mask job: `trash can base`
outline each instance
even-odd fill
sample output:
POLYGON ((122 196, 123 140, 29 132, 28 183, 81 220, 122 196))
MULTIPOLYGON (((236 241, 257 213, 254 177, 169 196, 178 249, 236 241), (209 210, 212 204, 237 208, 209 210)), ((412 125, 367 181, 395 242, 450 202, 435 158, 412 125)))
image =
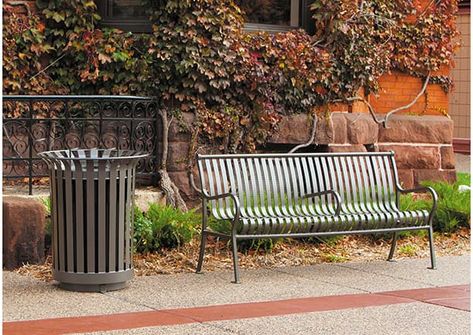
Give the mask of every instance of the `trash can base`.
POLYGON ((70 291, 85 292, 105 292, 119 290, 124 288, 127 286, 127 282, 108 284, 80 284, 62 283, 63 282, 59 283, 59 287, 62 289, 70 291))

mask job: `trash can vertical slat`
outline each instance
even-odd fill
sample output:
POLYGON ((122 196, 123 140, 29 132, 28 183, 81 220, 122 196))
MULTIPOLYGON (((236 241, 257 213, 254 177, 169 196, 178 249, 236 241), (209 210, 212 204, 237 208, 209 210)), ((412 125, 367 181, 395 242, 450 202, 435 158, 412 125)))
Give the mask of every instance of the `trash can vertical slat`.
POLYGON ((118 206, 119 210, 118 217, 119 217, 118 222, 118 238, 117 242, 118 246, 118 260, 117 258, 118 266, 119 271, 124 269, 124 230, 125 208, 125 191, 124 193, 125 187, 126 175, 126 171, 123 165, 124 164, 120 164, 119 171, 119 197, 118 206))
POLYGON ((84 194, 83 191, 83 176, 82 163, 79 161, 74 161, 75 171, 75 189, 76 225, 76 244, 77 266, 77 272, 83 273, 85 271, 84 256, 85 253, 84 248, 84 226, 83 203, 84 194))
POLYGON ((66 204, 72 204, 72 199, 73 195, 72 188, 72 175, 71 162, 65 161, 64 162, 65 167, 64 178, 65 187, 66 205, 64 209, 66 216, 66 237, 67 259, 67 271, 74 271, 74 258, 73 225, 73 210, 72 206, 66 204))
POLYGON ((106 198, 106 194, 105 190, 106 184, 106 176, 105 171, 106 165, 106 161, 99 161, 98 172, 98 272, 105 272, 106 260, 106 245, 107 247, 106 238, 106 206, 105 202, 106 198))
MULTIPOLYGON (((51 190, 52 188, 51 197, 51 220, 54 222, 58 222, 57 195, 56 193, 58 189, 57 182, 57 175, 55 165, 56 164, 50 161, 51 190)), ((54 268, 59 268, 58 259, 58 245, 57 236, 58 238, 57 224, 53 224, 52 235, 53 260, 54 268)))
POLYGON ((131 207, 132 201, 131 197, 132 193, 131 191, 132 187, 132 177, 133 173, 132 169, 130 165, 128 165, 126 170, 127 178, 127 189, 128 191, 126 195, 127 196, 126 203, 126 212, 125 235, 125 260, 126 264, 125 268, 131 268, 130 255, 131 248, 130 239, 130 229, 132 220, 131 215, 131 207))
POLYGON ((109 222, 110 231, 109 242, 109 267, 108 271, 117 271, 116 246, 116 237, 117 215, 117 177, 118 162, 111 162, 110 175, 110 196, 109 211, 110 215, 109 222))
POLYGON ((62 163, 58 162, 56 165, 57 179, 57 197, 56 197, 58 212, 58 218, 57 233, 56 238, 58 242, 58 255, 57 253, 58 261, 58 267, 61 271, 65 271, 65 258, 64 235, 64 230, 65 226, 62 224, 64 221, 64 210, 63 205, 64 205, 63 201, 64 197, 63 190, 64 183, 63 182, 63 172, 62 163))
POLYGON ((92 210, 95 208, 94 189, 94 162, 91 160, 87 160, 86 184, 87 190, 86 194, 87 200, 87 238, 86 242, 87 246, 87 272, 94 273, 95 271, 95 210, 92 210))

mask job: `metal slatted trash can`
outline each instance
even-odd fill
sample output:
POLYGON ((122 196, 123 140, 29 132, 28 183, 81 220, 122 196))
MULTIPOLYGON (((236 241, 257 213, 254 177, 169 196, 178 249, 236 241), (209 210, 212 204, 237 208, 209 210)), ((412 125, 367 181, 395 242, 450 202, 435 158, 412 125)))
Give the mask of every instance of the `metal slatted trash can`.
POLYGON ((88 150, 74 149, 43 152, 39 154, 47 163, 50 169, 51 213, 53 228, 52 246, 53 264, 53 277, 62 289, 78 291, 106 291, 122 289, 133 276, 132 249, 133 200, 135 184, 135 172, 138 161, 149 154, 126 150, 104 150, 92 149, 88 150))

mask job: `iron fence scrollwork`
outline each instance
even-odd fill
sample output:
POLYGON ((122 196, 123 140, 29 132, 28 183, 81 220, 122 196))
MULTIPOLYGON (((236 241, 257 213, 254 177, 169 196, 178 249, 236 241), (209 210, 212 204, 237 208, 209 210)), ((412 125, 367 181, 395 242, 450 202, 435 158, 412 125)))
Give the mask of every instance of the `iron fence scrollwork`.
POLYGON ((140 160, 137 167, 137 179, 145 183, 155 183, 158 177, 156 172, 159 161, 159 153, 160 117, 156 100, 148 97, 124 96, 3 96, 3 176, 5 180, 28 178, 29 193, 32 194, 33 179, 48 176, 48 167, 37 154, 44 151, 83 148, 134 150, 149 153, 148 157, 140 160))

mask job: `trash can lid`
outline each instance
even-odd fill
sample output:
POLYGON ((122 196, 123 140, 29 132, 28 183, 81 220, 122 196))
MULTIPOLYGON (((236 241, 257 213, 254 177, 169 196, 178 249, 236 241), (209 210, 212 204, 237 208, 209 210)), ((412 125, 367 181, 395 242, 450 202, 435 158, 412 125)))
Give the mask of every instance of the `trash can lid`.
POLYGON ((49 159, 63 161, 77 160, 78 161, 86 161, 90 160, 94 161, 105 160, 132 160, 144 158, 150 155, 149 153, 132 150, 101 149, 67 149, 63 150, 45 151, 37 154, 44 159, 49 159))

